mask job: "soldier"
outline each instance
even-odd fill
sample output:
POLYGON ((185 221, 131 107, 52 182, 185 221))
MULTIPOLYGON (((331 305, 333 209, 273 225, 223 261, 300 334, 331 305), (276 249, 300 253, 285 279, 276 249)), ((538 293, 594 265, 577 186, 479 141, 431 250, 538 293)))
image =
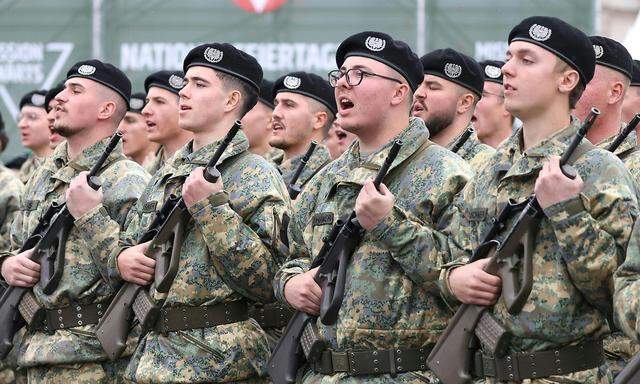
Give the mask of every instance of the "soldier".
POLYGON ((553 17, 534 16, 524 20, 510 31, 506 65, 502 66, 505 94, 505 108, 523 122, 523 126, 498 147, 495 155, 480 169, 456 199, 452 213, 445 215, 442 221, 455 240, 469 252, 476 247, 501 206, 510 201, 517 203, 524 201, 534 193, 544 213, 531 245, 533 278, 531 291, 521 311, 516 314, 508 313, 504 300, 497 300, 500 290, 501 278, 483 272, 488 260, 480 260, 461 267, 456 260, 441 272, 442 285, 463 303, 491 305, 490 312, 512 337, 503 356, 493 356, 484 348, 476 353, 474 373, 488 383, 507 382, 516 377, 529 383, 610 383, 611 376, 604 362, 602 339, 610 330, 608 323, 612 313, 613 274, 623 257, 633 223, 638 214, 633 182, 620 161, 610 152, 594 147, 585 140, 578 147, 577 160, 572 161, 578 175, 574 180, 564 176, 559 167, 559 158, 576 134, 580 122, 569 114, 595 71, 595 59, 591 42, 584 33, 561 20, 553 17), (512 359, 522 359, 523 364, 511 364, 512 359))
POLYGON ((243 130, 249 141, 250 145, 249 151, 266 158, 268 153, 274 149, 268 144, 272 133, 271 123, 273 110, 275 107, 273 103, 273 82, 263 79, 260 85, 260 93, 258 99, 258 103, 242 118, 243 130))
POLYGON ((493 154, 494 150, 487 145, 480 142, 471 123, 475 107, 482 96, 483 88, 483 83, 482 69, 476 61, 470 57, 452 49, 448 48, 436 50, 425 55, 421 58, 424 74, 424 80, 414 94, 413 116, 420 117, 425 123, 429 131, 431 140, 453 151, 470 163, 471 167, 475 170, 493 154))
POLYGON ((341 156, 347 149, 351 144, 357 137, 352 133, 345 131, 340 125, 337 119, 335 119, 332 124, 330 128, 326 139, 324 143, 328 150, 330 154, 331 159, 334 160, 341 156))
MULTIPOLYGON (((327 81, 314 74, 302 72, 293 72, 281 77, 275 82, 273 96, 275 107, 273 111, 272 135, 268 143, 273 147, 283 150, 283 155, 272 159, 281 173, 286 184, 290 184, 303 156, 313 140, 319 143, 325 138, 337 111, 333 90, 327 81)), ((296 183, 302 187, 321 169, 331 161, 328 151, 324 145, 318 144, 296 183)))
MULTIPOLYGON (((16 174, 0 163, 0 252, 10 250, 10 233, 11 225, 18 212, 19 206, 19 198, 23 191, 23 186, 16 174)), ((7 141, 3 140, 0 149, 0 154, 8 143, 8 137, 6 136, 4 122, 0 113, 0 135, 4 136, 7 141)))
MULTIPOLYGON (((633 70, 632 77, 629 89, 628 89, 623 102, 623 114, 622 118, 624 122, 629 122, 636 113, 640 113, 640 60, 634 60, 633 70)), ((636 134, 637 133, 640 128, 636 130, 636 134)))
POLYGON ((159 71, 150 75, 145 79, 146 103, 142 111, 147 124, 148 139, 152 142, 159 144, 160 148, 156 153, 155 159, 146 169, 152 175, 163 166, 167 159, 171 158, 177 150, 184 146, 192 137, 190 132, 180 129, 178 122, 178 93, 184 86, 184 74, 180 71, 159 71))
MULTIPOLYGON (((64 202, 75 221, 66 241, 62 276, 52 294, 45 294, 40 285, 34 287, 31 305, 43 307, 48 319, 60 319, 60 324, 34 320, 29 326, 18 355, 18 365, 27 368, 28 382, 33 383, 107 383, 118 382, 128 358, 109 363, 94 333, 95 324, 99 321, 100 308, 106 308, 114 292, 114 287, 108 284, 107 261, 111 251, 117 245, 127 212, 140 195, 148 177, 140 166, 124 157, 120 145, 111 153, 99 173, 102 187, 97 191, 90 188, 86 179, 87 172, 98 160, 126 111, 130 92, 130 83, 125 74, 112 65, 95 60, 79 61, 68 71, 64 90, 58 94, 54 130, 66 139, 32 176, 21 199, 21 210, 12 227, 12 249, 18 249, 37 224, 44 212, 51 204, 64 202)), ((3 279, 10 285, 29 287, 37 283, 40 277, 40 265, 29 259, 32 249, 21 253, 3 254, 1 269, 3 279)))
POLYGON ((198 46, 189 52, 183 64, 187 84, 180 92, 180 128, 193 133, 193 140, 179 150, 153 177, 131 217, 125 238, 125 249, 112 257, 112 269, 118 271, 124 280, 140 284, 149 284, 154 273, 155 261, 143 255, 149 243, 132 246, 142 231, 146 229, 155 212, 171 194, 181 195, 193 219, 187 228, 179 254, 180 264, 167 292, 159 293, 153 285, 150 291, 153 301, 163 308, 157 323, 143 337, 129 364, 126 377, 137 383, 210 382, 236 381, 263 382, 269 350, 264 332, 247 314, 247 301, 269 303, 274 301, 272 279, 284 256, 276 253, 277 219, 289 208, 286 189, 278 172, 262 157, 248 152, 249 144, 245 134, 239 132, 224 153, 218 168, 223 176, 214 184, 203 179, 203 168, 233 124, 255 105, 263 70, 254 58, 229 44, 212 43, 198 46), (191 321, 168 321, 177 314, 191 321))
POLYGON ((478 102, 474 111, 472 121, 479 140, 483 143, 495 148, 512 134, 512 130, 514 118, 504 107, 504 89, 502 83, 503 79, 501 68, 504 62, 500 61, 483 61, 478 64, 483 68, 484 78, 484 83, 482 97, 478 102))
POLYGON ((35 90, 24 95, 19 104, 20 110, 20 115, 18 121, 18 128, 20 129, 22 145, 32 151, 32 155, 21 165, 19 172, 19 178, 25 185, 30 176, 44 161, 52 152, 49 146, 49 134, 47 114, 44 104, 47 90, 35 90))
POLYGON ((47 113, 47 117, 49 128, 49 146, 51 150, 55 150, 55 148, 65 139, 54 131, 55 115, 56 111, 55 108, 58 104, 58 102, 55 98, 58 94, 64 90, 64 83, 59 83, 53 88, 48 91, 45 97, 45 109, 47 113))
POLYGON ((319 333, 328 346, 319 359, 313 362, 301 382, 370 382, 437 383, 437 379, 422 362, 446 325, 450 312, 441 300, 437 282, 440 265, 444 262, 440 247, 447 239, 432 226, 473 173, 467 163, 446 149, 428 140, 428 132, 422 119, 410 117, 413 94, 424 78, 420 60, 405 43, 379 32, 362 32, 349 37, 340 44, 336 53, 337 70, 328 73, 335 90, 341 127, 359 138, 343 155, 321 170, 309 183, 300 197, 289 228, 291 243, 290 258, 279 271, 275 280, 276 296, 298 310, 317 315, 322 292, 313 279, 318 268, 309 269, 334 221, 355 209, 359 223, 368 231, 347 264, 347 288, 336 324, 327 327, 318 322, 319 333), (378 192, 372 181, 395 140, 402 140, 404 144, 378 192), (418 244, 424 244, 431 252, 422 255, 412 251, 418 244), (370 356, 379 356, 387 362, 377 365, 378 360, 370 356), (363 364, 349 365, 352 359, 358 359, 363 364))
POLYGON ((142 115, 142 111, 145 105, 146 93, 133 93, 130 99, 128 110, 125 116, 121 122, 118 129, 122 134, 123 150, 124 154, 137 163, 144 167, 151 167, 151 163, 155 161, 155 154, 159 149, 159 144, 149 141, 147 130, 147 125, 142 115))

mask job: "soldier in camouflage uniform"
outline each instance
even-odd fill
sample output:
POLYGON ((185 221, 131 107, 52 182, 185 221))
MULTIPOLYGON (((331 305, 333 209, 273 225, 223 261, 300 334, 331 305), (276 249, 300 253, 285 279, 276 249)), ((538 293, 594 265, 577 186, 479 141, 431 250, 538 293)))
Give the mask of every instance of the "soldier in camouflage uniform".
POLYGON ((21 135, 22 145, 32 151, 32 155, 22 164, 18 173, 19 177, 23 184, 26 184, 31 175, 38 167, 42 165, 47 157, 53 152, 49 147, 49 133, 47 115, 45 108, 45 99, 47 92, 46 90, 36 90, 30 92, 23 96, 19 104, 20 110, 20 115, 18 121, 18 125, 21 135))
POLYGON ((145 168, 151 175, 155 174, 164 164, 171 157, 191 139, 191 133, 181 129, 178 124, 178 93, 184 85, 184 73, 180 71, 159 71, 150 75, 145 79, 146 103, 142 111, 147 124, 147 131, 149 140, 161 146, 155 154, 155 159, 148 164, 145 168))
POLYGON ((296 183, 301 188, 321 169, 332 160, 325 146, 320 143, 324 140, 337 112, 333 90, 327 81, 314 74, 302 72, 293 72, 279 78, 274 85, 273 96, 275 107, 273 112, 272 133, 269 143, 272 147, 283 149, 282 155, 272 159, 281 173, 286 184, 290 184, 303 156, 309 147, 310 143, 315 140, 318 144, 296 183))
POLYGON ((56 111, 55 108, 58 104, 58 102, 55 98, 58 94, 64 90, 64 84, 65 83, 61 82, 47 92, 47 94, 45 97, 45 108, 47 112, 47 117, 49 128, 49 147, 53 150, 62 142, 64 141, 64 138, 54 131, 55 115, 56 111))
POLYGON ((522 310, 516 314, 508 313, 504 300, 498 300, 501 279, 482 271, 488 260, 480 260, 464 266, 456 266, 464 257, 451 263, 442 273, 442 283, 460 302, 491 306, 491 313, 513 337, 504 357, 491 356, 487 350, 479 351, 475 361, 483 363, 474 367, 475 374, 490 383, 507 382, 518 376, 527 383, 610 383, 611 376, 604 361, 602 339, 611 331, 608 322, 612 316, 613 273, 623 259, 632 224, 639 214, 633 182, 620 161, 611 153, 593 146, 585 140, 578 148, 581 152, 573 164, 579 176, 572 180, 563 175, 559 168, 559 158, 576 134, 579 121, 569 115, 585 86, 593 76, 595 61, 590 41, 584 33, 556 18, 538 16, 525 19, 510 32, 506 64, 502 67, 505 89, 505 108, 522 121, 524 126, 497 148, 496 154, 480 169, 457 198, 451 212, 446 214, 441 223, 468 252, 477 247, 482 236, 501 207, 510 200, 521 203, 534 193, 544 213, 533 244, 533 286, 522 310), (508 364, 519 357, 521 364, 508 364), (511 372, 499 367, 514 368, 511 372))
POLYGON ((470 57, 451 49, 439 49, 425 55, 421 58, 424 74, 423 82, 414 94, 414 102, 412 110, 413 116, 422 118, 429 130, 431 140, 455 152, 469 163, 474 170, 484 163, 494 152, 493 148, 480 142, 471 121, 476 104, 482 96, 484 82, 482 74, 482 69, 476 61, 470 57))
MULTIPOLYGON (((640 113, 640 60, 634 60, 634 62, 630 86, 625 95, 623 105, 622 118, 623 122, 629 122, 635 114, 640 113)), ((637 133, 640 129, 640 128, 636 128, 637 133)))
POLYGON ((240 131, 223 154, 218 168, 223 177, 213 184, 203 180, 203 168, 235 121, 256 104, 262 69, 254 58, 229 44, 212 43, 199 46, 190 51, 184 62, 187 84, 180 92, 180 128, 193 132, 194 139, 178 151, 152 179, 131 215, 123 245, 124 250, 112 258, 112 268, 118 270, 123 279, 140 284, 149 284, 155 269, 155 261, 143 255, 148 243, 132 246, 154 217, 155 212, 171 194, 182 195, 192 217, 179 253, 180 264, 167 293, 159 293, 153 285, 150 291, 152 299, 170 313, 183 310, 186 318, 195 319, 193 311, 209 311, 212 317, 223 312, 233 317, 211 324, 202 321, 199 325, 173 324, 169 329, 157 327, 164 324, 161 317, 156 326, 143 337, 129 365, 126 377, 136 383, 213 382, 264 382, 269 351, 264 331, 247 314, 246 301, 265 303, 274 301, 272 282, 276 271, 285 257, 275 252, 277 237, 280 231, 277 218, 282 217, 289 205, 286 189, 276 169, 260 156, 248 152, 249 144, 245 135, 240 131))
POLYGON ((263 79, 260 85, 260 93, 258 99, 258 103, 242 118, 243 130, 249 141, 250 146, 249 151, 262 157, 267 158, 267 154, 274 149, 268 144, 272 134, 272 116, 274 107, 273 100, 273 82, 266 79, 263 79))
POLYGON ((121 229, 129 210, 140 195, 149 177, 139 165, 126 159, 119 144, 112 152, 99 172, 102 187, 97 192, 90 188, 86 179, 87 172, 98 160, 125 113, 130 92, 130 82, 120 70, 111 65, 95 60, 77 62, 68 72, 64 90, 56 96, 58 103, 54 130, 66 138, 66 143, 59 145, 52 156, 33 174, 21 199, 21 210, 13 225, 11 238, 13 249, 19 248, 37 224, 43 213, 51 204, 64 202, 75 221, 66 241, 64 267, 59 283, 51 294, 45 294, 38 283, 40 266, 28 258, 32 251, 2 255, 2 276, 9 285, 34 286, 33 291, 37 305, 44 307, 49 318, 60 316, 60 324, 31 322, 18 354, 18 364, 27 369, 29 383, 108 383, 121 382, 121 375, 128 358, 109 363, 93 331, 103 308, 107 308, 116 288, 108 283, 107 261, 112 250, 117 247, 121 229))
POLYGON ((503 79, 501 68, 505 63, 502 61, 487 60, 478 63, 483 68, 484 82, 482 97, 477 104, 472 119, 473 125, 476 130, 478 138, 481 142, 490 146, 495 149, 513 133, 513 128, 514 118, 504 107, 504 94, 503 79))
POLYGON ((155 155, 160 148, 159 144, 149 141, 147 130, 147 125, 142 114, 142 110, 145 105, 146 93, 138 93, 133 93, 130 99, 127 113, 119 125, 118 130, 122 135, 123 151, 125 155, 145 168, 150 166, 156 159, 155 155))
POLYGON ((342 128, 358 135, 358 140, 339 158, 321 170, 309 183, 299 198, 290 226, 291 256, 279 271, 274 284, 278 298, 298 310, 318 315, 321 289, 313 280, 317 268, 308 270, 332 224, 355 208, 358 220, 368 232, 348 263, 345 296, 336 324, 327 327, 318 322, 319 331, 329 346, 321 359, 312 363, 302 381, 306 383, 359 382, 438 383, 437 379, 421 361, 421 365, 393 363, 397 376, 387 364, 375 369, 373 358, 363 372, 349 365, 344 352, 384 356, 399 350, 410 360, 424 359, 446 325, 451 312, 442 300, 438 279, 440 267, 446 262, 440 247, 447 244, 446 237, 433 227, 472 173, 470 167, 459 157, 428 139, 429 134, 422 120, 408 116, 413 93, 423 79, 420 61, 406 44, 380 32, 362 32, 347 38, 337 49, 336 60, 340 69, 329 74, 335 93, 342 128), (403 140, 403 146, 378 192, 371 181, 381 166, 394 140, 403 140), (426 246, 425 255, 412 250, 420 245, 426 246), (340 359, 345 364, 332 366, 330 359, 340 359))
POLYGON ((329 131, 324 143, 328 150, 330 154, 331 159, 334 160, 341 156, 353 142, 357 137, 353 134, 342 129, 338 121, 334 120, 329 131))

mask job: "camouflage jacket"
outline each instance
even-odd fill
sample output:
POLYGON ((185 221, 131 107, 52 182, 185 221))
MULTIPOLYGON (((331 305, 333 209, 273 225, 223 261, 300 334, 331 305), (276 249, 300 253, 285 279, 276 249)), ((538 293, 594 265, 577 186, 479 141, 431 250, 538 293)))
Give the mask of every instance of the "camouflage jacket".
MULTIPOLYGON (((285 255, 279 255, 274 244, 281 229, 279 219, 290 208, 286 189, 276 169, 260 156, 248 152, 248 141, 244 133, 239 132, 224 153, 218 168, 222 175, 224 190, 198 202, 189 209, 193 219, 189 225, 180 254, 180 263, 176 276, 167 293, 159 294, 152 285, 151 294, 155 300, 165 299, 163 307, 214 305, 219 303, 246 300, 264 303, 274 302, 272 283, 275 273, 284 260, 285 255)), ((266 365, 269 352, 265 335, 255 321, 251 320, 208 328, 188 330, 163 334, 152 331, 143 338, 132 358, 127 373, 128 378, 136 382, 169 383, 179 379, 191 382, 214 381, 236 381, 266 374, 266 365)), ((124 247, 132 245, 153 219, 156 211, 171 194, 180 195, 183 182, 194 168, 206 165, 220 142, 210 144, 193 152, 191 142, 182 148, 154 175, 128 219, 127 231, 122 243, 124 247)), ((115 268, 115 253, 110 265, 115 268)))
MULTIPOLYGON (((632 131, 616 150, 615 153, 623 162, 639 188, 640 188, 640 151, 638 147, 636 131, 632 131)), ((598 146, 606 149, 615 139, 618 135, 615 135, 601 142, 598 146)))
MULTIPOLYGON (((119 234, 129 210, 140 195, 148 179, 148 174, 136 163, 125 158, 120 143, 106 161, 99 174, 102 181, 103 202, 75 221, 69 233, 65 249, 65 265, 59 285, 51 295, 45 295, 38 283, 33 290, 38 303, 48 309, 62 308, 77 304, 84 305, 109 301, 115 292, 115 287, 108 284, 107 261, 112 250, 118 246, 119 234)), ((66 142, 58 146, 53 154, 32 176, 21 199, 21 207, 12 228, 12 248, 17 251, 36 226, 40 218, 52 203, 65 201, 65 193, 71 180, 82 171, 88 171, 97 161, 106 148, 109 138, 105 138, 84 150, 78 158, 69 160, 66 142)), ((26 366, 87 362, 105 360, 106 356, 94 334, 95 325, 83 325, 74 328, 59 330, 49 334, 41 332, 28 333, 22 344, 18 358, 19 365, 26 366)))
POLYGON ((23 163, 18 171, 18 175, 22 184, 26 185, 30 177, 36 169, 40 167, 45 161, 47 157, 38 157, 33 154, 23 163))
POLYGON ((267 160, 275 165, 276 165, 274 161, 275 158, 281 158, 283 154, 283 150, 273 147, 271 147, 271 148, 263 157, 267 160))
POLYGON ((19 199, 23 192, 24 187, 15 173, 0 163, 0 251, 9 251, 11 246, 10 239, 10 234, 11 226, 19 210, 19 199))
MULTIPOLYGON (((435 343, 443 330, 451 313, 441 298, 441 289, 438 282, 441 267, 447 260, 441 246, 447 246, 447 237, 434 229, 434 225, 473 172, 463 160, 446 149, 428 141, 428 132, 421 119, 412 118, 408 127, 396 137, 405 142, 384 181, 395 197, 395 204, 390 215, 366 234, 347 266, 347 279, 344 300, 335 326, 327 327, 318 322, 321 332, 332 348, 339 350, 404 347, 415 348, 435 343)), ((322 238, 327 235, 335 220, 349 214, 354 208, 356 198, 364 182, 376 175, 389 151, 391 142, 366 158, 360 158, 359 144, 356 140, 345 153, 322 170, 310 181, 297 202, 289 229, 291 244, 291 257, 279 271, 274 282, 278 299, 284 303, 284 286, 290 278, 307 270, 322 245, 322 238)))
MULTIPOLYGON (((331 159, 327 148, 323 144, 318 144, 296 183, 299 187, 304 187, 312 177, 318 173, 321 169, 331 162, 331 159)), ((284 180, 287 186, 290 184, 297 169, 301 162, 303 155, 283 161, 284 153, 279 154, 270 160, 276 165, 284 180)))
POLYGON ((166 160, 166 158, 165 151, 163 146, 161 146, 157 151, 155 155, 155 158, 148 164, 144 166, 145 170, 151 175, 154 175, 164 164, 166 160))
MULTIPOLYGON (((516 315, 509 315, 501 298, 492 309, 493 314, 514 336, 510 347, 512 351, 537 351, 566 346, 585 340, 600 339, 610 330, 607 321, 612 315, 613 274, 624 256, 624 251, 630 236, 631 226, 638 214, 638 210, 633 183, 619 159, 612 154, 594 147, 573 164, 584 181, 584 189, 579 195, 546 208, 537 234, 533 252, 533 287, 522 311, 516 315)), ((548 156, 562 154, 577 132, 579 121, 572 119, 572 124, 522 153, 522 128, 498 147, 496 153, 476 174, 457 198, 451 212, 444 216, 442 223, 451 229, 457 242, 469 252, 479 245, 480 239, 501 207, 510 199, 521 203, 532 194, 538 174, 548 156)))
MULTIPOLYGON (((462 146, 456 153, 471 165, 472 170, 477 171, 482 165, 488 161, 495 152, 494 148, 483 143, 479 139, 472 124, 470 123, 466 130, 472 130, 472 133, 462 146)), ((454 139, 447 147, 447 149, 452 150, 461 137, 465 133, 464 132, 454 139)))

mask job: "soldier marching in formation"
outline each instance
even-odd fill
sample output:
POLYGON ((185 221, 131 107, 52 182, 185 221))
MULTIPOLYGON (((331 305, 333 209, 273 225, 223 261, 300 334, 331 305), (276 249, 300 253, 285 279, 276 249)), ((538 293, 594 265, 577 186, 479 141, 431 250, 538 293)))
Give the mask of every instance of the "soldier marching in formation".
MULTIPOLYGON (((556 17, 536 16, 524 19, 509 32, 505 61, 480 62, 450 48, 435 50, 419 58, 407 44, 383 32, 365 31, 348 36, 336 49, 336 67, 326 78, 300 71, 287 73, 271 83, 254 57, 225 42, 196 45, 184 58, 182 71, 158 71, 145 78, 145 93, 131 95, 131 83, 120 69, 98 60, 79 61, 69 69, 64 82, 51 89, 28 92, 19 102, 22 143, 34 153, 18 176, 0 164, 0 255, 2 294, 0 301, 0 383, 194 383, 198 382, 287 383, 591 383, 640 383, 640 302, 639 147, 638 138, 640 66, 620 43, 606 37, 590 36, 556 17)), ((0 119, 0 143, 8 143, 0 119)))

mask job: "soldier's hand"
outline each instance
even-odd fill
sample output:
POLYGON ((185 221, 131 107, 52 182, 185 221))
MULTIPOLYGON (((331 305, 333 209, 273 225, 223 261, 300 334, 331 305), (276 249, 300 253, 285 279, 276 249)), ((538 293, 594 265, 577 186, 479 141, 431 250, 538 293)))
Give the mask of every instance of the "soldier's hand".
POLYGON ((153 259, 148 257, 144 254, 148 249, 150 241, 129 248, 120 253, 117 258, 117 264, 121 277, 126 281, 140 285, 148 285, 153 281, 156 261, 153 259))
POLYGON ((372 229, 389 215, 393 207, 395 200, 394 196, 383 183, 380 184, 380 192, 376 189, 371 179, 366 181, 356 200, 355 209, 358 221, 367 231, 372 229))
POLYGON ((78 176, 71 180, 69 187, 66 192, 66 203, 70 213, 76 220, 94 208, 102 202, 103 196, 101 189, 95 190, 89 186, 87 179, 88 172, 82 171, 78 176))
POLYGON ((319 315, 321 295, 322 297, 322 291, 319 285, 315 282, 314 277, 319 267, 317 267, 306 272, 293 277, 286 282, 284 289, 284 294, 285 298, 290 305, 297 310, 299 310, 315 316, 319 315))
POLYGON ((210 183, 205 179, 203 174, 204 168, 202 167, 196 167, 191 173, 184 182, 182 189, 182 196, 187 207, 190 207, 196 203, 223 189, 223 183, 221 177, 214 183, 210 183))
POLYGON ((454 295, 463 303, 468 304, 488 306, 494 304, 498 298, 501 290, 501 281, 500 277, 492 275, 483 270, 490 259, 482 259, 454 269, 449 273, 449 285, 454 295))
POLYGON ((540 171, 534 187, 534 191, 539 204, 544 209, 559 202, 567 200, 576 196, 582 191, 584 185, 583 181, 579 175, 573 180, 565 176, 562 172, 559 163, 559 156, 552 156, 540 171))
POLYGON ((11 286, 28 287, 34 286, 40 280, 40 265, 29 258, 33 251, 34 250, 27 250, 17 255, 6 258, 1 267, 1 273, 5 281, 11 286))

